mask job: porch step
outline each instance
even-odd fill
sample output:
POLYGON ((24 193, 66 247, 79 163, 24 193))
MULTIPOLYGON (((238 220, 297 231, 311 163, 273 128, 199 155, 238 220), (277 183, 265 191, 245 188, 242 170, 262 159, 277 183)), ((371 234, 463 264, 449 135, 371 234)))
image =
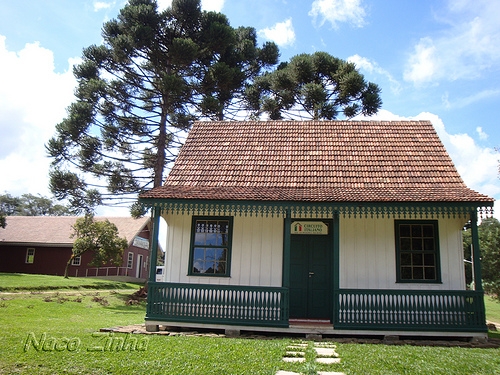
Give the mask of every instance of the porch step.
MULTIPOLYGON (((311 344, 308 342, 299 342, 286 347, 286 351, 283 360, 284 362, 307 363, 306 352, 312 345, 312 349, 315 353, 314 357, 314 362, 318 364, 324 364, 331 365, 340 363, 341 360, 338 355, 335 344, 320 342, 315 342, 311 344)), ((316 375, 345 375, 340 372, 329 372, 319 371, 316 375)), ((274 375, 299 375, 299 373, 281 370, 274 375)))

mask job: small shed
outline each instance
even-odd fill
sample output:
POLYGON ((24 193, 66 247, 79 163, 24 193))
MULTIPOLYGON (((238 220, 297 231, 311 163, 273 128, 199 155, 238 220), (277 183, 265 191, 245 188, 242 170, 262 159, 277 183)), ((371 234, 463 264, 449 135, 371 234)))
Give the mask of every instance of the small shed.
POLYGON ((485 335, 486 329, 477 232, 478 216, 491 214, 494 200, 469 188, 464 184, 431 123, 427 121, 263 121, 228 122, 195 122, 164 185, 143 193, 140 198, 144 206, 153 208, 157 221, 161 215, 168 224, 165 266, 166 282, 155 283, 153 269, 148 287, 147 327, 154 331, 159 325, 295 331, 311 330, 311 323, 318 323, 313 332, 353 334, 361 333, 485 335), (462 227, 470 220, 472 227, 476 281, 475 290, 468 290, 465 280, 463 260, 462 227))

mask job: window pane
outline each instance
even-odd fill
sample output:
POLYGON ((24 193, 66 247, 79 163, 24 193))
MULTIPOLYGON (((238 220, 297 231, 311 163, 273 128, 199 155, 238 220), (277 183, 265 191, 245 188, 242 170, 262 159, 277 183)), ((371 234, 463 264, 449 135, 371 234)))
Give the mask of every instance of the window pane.
POLYGON ((424 250, 434 250, 434 239, 430 238, 427 238, 423 240, 424 246, 424 250))
POLYGON ((423 225, 423 237, 434 237, 434 229, 433 225, 423 225))
POLYGON ((206 248, 208 249, 205 249, 205 260, 208 261, 214 261, 215 259, 215 249, 210 248, 206 248))
POLYGON ((424 279, 423 268, 424 267, 414 267, 413 270, 413 279, 416 280, 420 280, 424 279))
POLYGON ((195 248, 194 251, 194 260, 202 260, 202 262, 205 258, 205 254, 204 256, 205 249, 203 248, 195 248))
POLYGON ((217 234, 213 233, 209 233, 205 235, 206 237, 206 245, 215 246, 217 243, 217 234))
POLYGON ((420 254, 413 254, 412 257, 412 264, 415 266, 419 266, 423 265, 423 254, 419 253, 420 254))
POLYGON ((206 231, 206 221, 196 221, 196 232, 199 233, 205 233, 206 231))
POLYGON ((400 241, 400 250, 404 251, 408 251, 411 250, 411 239, 409 238, 401 238, 400 241))
POLYGON ((225 274, 226 272, 226 263, 224 262, 216 262, 215 265, 216 263, 215 273, 220 274, 225 274))
POLYGON ((411 254, 409 253, 401 253, 401 266, 411 266, 411 254))
POLYGON ((414 251, 418 251, 423 250, 422 241, 420 238, 413 238, 412 241, 412 250, 414 251))
POLYGON ((206 245, 205 238, 206 235, 203 233, 195 233, 195 245, 206 245))
POLYGON ((220 226, 220 232, 218 233, 228 233, 229 222, 227 221, 221 221, 219 222, 220 226))
POLYGON ((400 225, 400 237, 410 237, 410 225, 400 225))
POLYGON ((201 271, 203 268, 203 262, 198 261, 194 261, 196 262, 193 262, 193 267, 192 272, 195 273, 201 273, 201 271))
POLYGON ((425 270, 425 279, 428 280, 435 280, 436 278, 435 272, 435 268, 431 267, 426 267, 425 270))
POLYGON ((401 279, 404 280, 411 280, 412 278, 412 276, 411 267, 401 267, 401 279))
POLYGON ((210 233, 216 233, 217 229, 217 221, 207 221, 208 225, 207 232, 210 233))
POLYGON ((216 273, 215 272, 215 262, 211 261, 207 261, 205 264, 207 268, 206 267, 205 273, 210 274, 216 273))
POLYGON ((411 225, 411 232, 412 237, 421 237, 422 235, 421 225, 411 225))
POLYGON ((227 251, 226 249, 216 249, 215 254, 215 259, 219 261, 226 261, 226 257, 227 251))
POLYGON ((424 264, 427 266, 435 266, 435 258, 434 254, 424 254, 424 264))
POLYGON ((213 237, 213 243, 211 243, 211 245, 216 246, 221 246, 221 234, 217 233, 212 235, 213 237))

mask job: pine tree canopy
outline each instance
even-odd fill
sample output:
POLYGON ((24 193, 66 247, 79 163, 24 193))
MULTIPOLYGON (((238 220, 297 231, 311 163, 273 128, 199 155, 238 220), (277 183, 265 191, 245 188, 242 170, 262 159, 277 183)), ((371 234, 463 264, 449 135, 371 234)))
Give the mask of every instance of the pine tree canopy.
POLYGON ((278 47, 273 43, 267 43, 258 48, 255 29, 247 27, 232 28, 224 14, 201 11, 200 0, 174 0, 170 8, 160 13, 155 0, 130 0, 116 19, 105 23, 102 30, 103 44, 91 46, 83 50, 83 61, 73 69, 77 80, 76 101, 69 106, 66 118, 56 126, 56 135, 46 143, 47 152, 53 160, 50 176, 50 189, 57 199, 68 199, 72 207, 91 212, 96 205, 135 200, 138 193, 161 184, 165 170, 174 159, 185 135, 193 121, 200 118, 217 119, 231 118, 240 111, 245 84, 278 61, 278 47))
POLYGON ((137 217, 141 212, 136 202, 138 194, 161 184, 194 120, 234 120, 246 118, 287 118, 333 119, 342 114, 348 118, 359 114, 372 115, 381 107, 380 90, 376 84, 366 82, 354 65, 321 52, 299 55, 273 69, 278 64, 279 50, 275 43, 267 42, 259 46, 255 29, 251 27, 232 28, 225 14, 201 11, 200 0, 174 0, 168 9, 159 12, 156 0, 129 0, 116 19, 106 22, 102 28, 103 45, 92 45, 83 50, 82 61, 73 71, 77 79, 76 100, 67 108, 67 116, 56 127, 56 135, 46 143, 47 154, 53 159, 50 174, 50 190, 57 199, 68 201, 71 207, 79 212, 92 212, 97 205, 132 204, 132 214, 137 217))

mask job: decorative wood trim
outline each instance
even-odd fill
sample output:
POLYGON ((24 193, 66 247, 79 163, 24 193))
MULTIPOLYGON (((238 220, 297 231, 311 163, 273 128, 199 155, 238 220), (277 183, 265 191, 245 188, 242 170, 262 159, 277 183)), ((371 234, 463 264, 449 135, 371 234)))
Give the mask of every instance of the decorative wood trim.
POLYGON ((425 219, 433 217, 469 217, 471 211, 477 212, 479 217, 487 217, 493 215, 493 205, 487 202, 295 202, 273 201, 269 202, 263 201, 217 201, 154 199, 139 199, 144 208, 156 208, 166 213, 195 215, 240 216, 273 216, 284 217, 288 209, 292 216, 315 218, 332 218, 336 213, 345 217, 371 217, 382 218, 389 217, 403 219, 425 219))

